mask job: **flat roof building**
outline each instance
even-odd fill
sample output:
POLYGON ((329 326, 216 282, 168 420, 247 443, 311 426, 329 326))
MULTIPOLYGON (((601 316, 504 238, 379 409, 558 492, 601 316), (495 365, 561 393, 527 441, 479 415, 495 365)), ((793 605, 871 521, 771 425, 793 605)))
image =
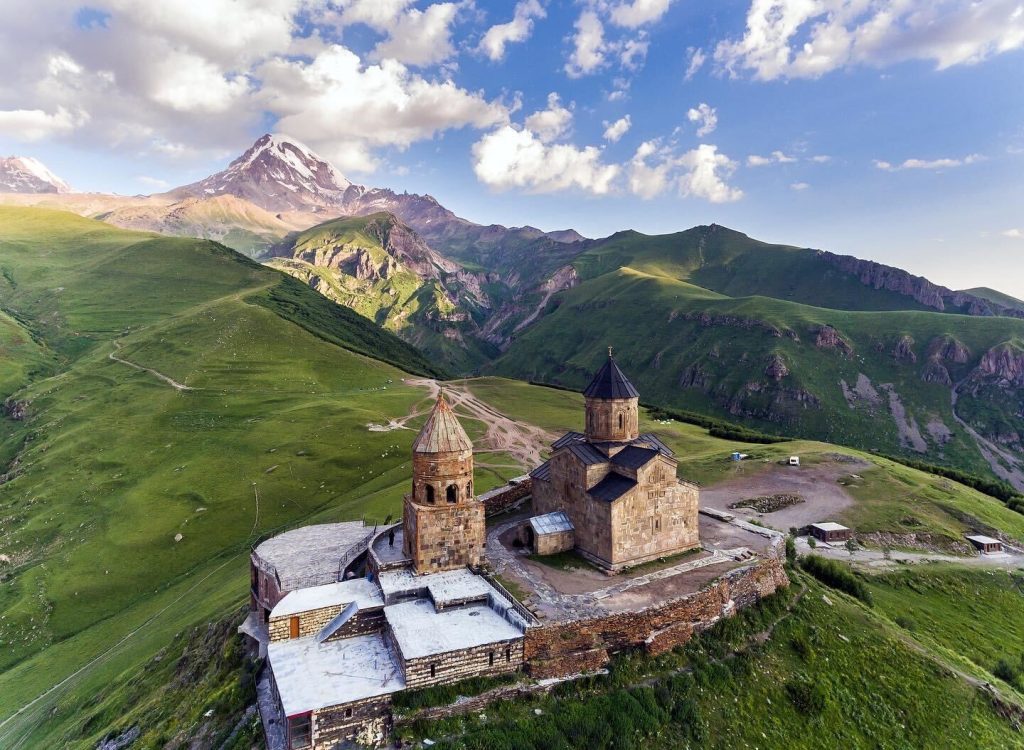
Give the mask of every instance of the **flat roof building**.
POLYGON ((968 535, 966 538, 980 551, 985 554, 995 554, 1004 552, 1003 545, 1000 540, 984 535, 968 535))
POLYGON ((840 524, 833 522, 823 522, 810 525, 809 530, 811 535, 820 541, 828 543, 845 542, 851 539, 853 534, 852 530, 840 524))

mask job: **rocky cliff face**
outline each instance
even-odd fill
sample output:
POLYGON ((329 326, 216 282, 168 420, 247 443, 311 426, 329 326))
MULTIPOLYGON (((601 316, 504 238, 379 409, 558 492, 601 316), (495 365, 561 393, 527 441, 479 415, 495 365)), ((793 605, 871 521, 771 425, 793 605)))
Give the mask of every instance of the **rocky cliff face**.
POLYGON ((885 289, 911 298, 923 305, 941 311, 954 311, 983 316, 1000 315, 1024 319, 1024 311, 999 304, 965 292, 956 291, 933 283, 923 277, 913 275, 901 269, 846 255, 839 255, 825 251, 818 251, 820 256, 840 270, 857 277, 862 284, 877 289, 885 289))
POLYGON ((1015 344, 1005 343, 988 350, 982 357, 977 369, 977 373, 997 379, 1000 385, 1024 387, 1024 350, 1015 344))

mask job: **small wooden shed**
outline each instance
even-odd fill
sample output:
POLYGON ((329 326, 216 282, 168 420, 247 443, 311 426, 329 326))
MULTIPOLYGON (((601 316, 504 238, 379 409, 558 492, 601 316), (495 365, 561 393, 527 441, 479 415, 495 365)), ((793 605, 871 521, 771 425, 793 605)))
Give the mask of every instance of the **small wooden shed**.
POLYGON ((812 524, 809 528, 811 535, 820 541, 828 543, 845 542, 852 538, 852 530, 840 524, 832 522, 824 522, 822 523, 812 524))
POLYGON ((1003 553, 1003 546, 1001 541, 997 539, 983 535, 968 535, 966 538, 980 551, 986 554, 1003 553))

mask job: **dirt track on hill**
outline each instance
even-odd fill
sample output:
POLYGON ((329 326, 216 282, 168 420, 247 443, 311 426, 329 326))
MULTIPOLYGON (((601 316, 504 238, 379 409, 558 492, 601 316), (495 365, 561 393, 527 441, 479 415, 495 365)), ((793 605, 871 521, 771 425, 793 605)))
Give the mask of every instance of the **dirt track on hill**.
MULTIPOLYGON (((475 444, 476 453, 506 453, 522 464, 524 470, 529 470, 543 462, 542 453, 558 435, 536 426, 514 420, 478 398, 464 384, 444 383, 443 388, 449 402, 459 414, 482 422, 486 427, 485 436, 475 444)), ((427 389, 432 400, 443 386, 434 379, 404 379, 406 384, 427 389)), ((410 414, 392 423, 391 428, 404 427, 408 421, 429 411, 429 407, 410 414)), ((478 465, 487 467, 487 463, 477 461, 478 465)))

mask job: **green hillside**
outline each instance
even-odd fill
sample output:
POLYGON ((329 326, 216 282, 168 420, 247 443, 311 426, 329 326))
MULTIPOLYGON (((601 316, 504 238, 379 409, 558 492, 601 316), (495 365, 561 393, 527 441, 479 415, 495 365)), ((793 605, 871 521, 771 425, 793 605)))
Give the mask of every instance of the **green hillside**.
POLYGON ((971 294, 1007 307, 1019 310, 1024 311, 1024 301, 990 288, 986 287, 978 287, 964 290, 966 294, 971 294))
POLYGON ((717 226, 657 237, 623 232, 597 244, 574 261, 583 283, 556 296, 536 323, 520 333, 491 369, 496 373, 580 389, 612 346, 646 402, 713 414, 775 432, 800 435, 895 454, 904 454, 1024 483, 1017 447, 1024 433, 1020 407, 1024 389, 1012 380, 1016 342, 1024 338, 1024 320, 951 314, 924 308, 907 296, 866 286, 817 259, 814 251, 766 245, 717 226), (1003 445, 1010 457, 987 458, 956 417, 967 419, 984 436, 1003 445), (959 383, 957 413, 953 413, 952 388, 959 383), (987 354, 1010 351, 982 366, 987 354))
POLYGON ((460 275, 458 266, 433 252, 414 232, 389 213, 377 213, 366 216, 333 219, 289 236, 270 250, 272 255, 267 264, 296 278, 328 298, 363 315, 426 352, 436 361, 455 371, 469 371, 493 353, 492 348, 474 336, 481 313, 482 294, 471 289, 460 275))
MULTIPOLYGON (((0 266, 2 277, 3 400, 17 405, 0 422, 0 539, 0 747, 68 746, 54 738, 81 725, 83 704, 174 641, 175 634, 235 610, 245 597, 247 544, 262 534, 319 514, 321 519, 382 518, 394 509, 407 483, 411 431, 369 432, 366 425, 409 412, 425 393, 401 383, 408 373, 436 373, 414 349, 349 310, 333 305, 311 290, 212 242, 138 234, 52 210, 2 208, 0 212, 0 266), (70 675, 77 675, 10 721, 12 714, 70 675), (391 358, 401 369, 358 352, 391 358)), ((483 487, 498 480, 489 471, 480 476, 483 487)))

